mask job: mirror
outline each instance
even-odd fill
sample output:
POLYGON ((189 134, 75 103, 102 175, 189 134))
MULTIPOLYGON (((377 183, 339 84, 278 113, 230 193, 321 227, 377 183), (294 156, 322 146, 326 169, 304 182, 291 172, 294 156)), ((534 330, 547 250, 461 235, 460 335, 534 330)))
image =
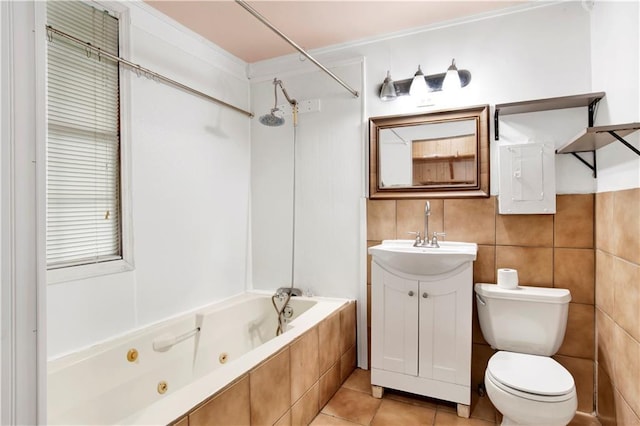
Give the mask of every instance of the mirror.
POLYGON ((369 167, 370 173, 370 199, 489 197, 489 105, 474 107, 409 115, 374 117, 369 119, 370 155, 369 167))

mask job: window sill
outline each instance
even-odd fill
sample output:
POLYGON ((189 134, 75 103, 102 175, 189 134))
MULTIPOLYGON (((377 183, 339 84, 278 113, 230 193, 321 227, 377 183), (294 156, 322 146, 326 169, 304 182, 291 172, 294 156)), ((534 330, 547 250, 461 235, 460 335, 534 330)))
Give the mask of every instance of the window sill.
POLYGON ((106 275, 120 273, 134 270, 133 265, 125 260, 115 260, 101 263, 76 266, 49 270, 47 272, 47 284, 51 285, 106 275))

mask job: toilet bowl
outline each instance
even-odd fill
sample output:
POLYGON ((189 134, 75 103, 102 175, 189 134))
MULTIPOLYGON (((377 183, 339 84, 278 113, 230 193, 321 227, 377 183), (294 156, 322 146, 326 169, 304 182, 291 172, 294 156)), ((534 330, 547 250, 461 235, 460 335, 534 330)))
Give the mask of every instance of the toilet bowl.
POLYGON ((499 351, 491 357, 485 372, 485 388, 492 403, 503 415, 502 425, 513 425, 517 424, 526 425, 564 426, 572 420, 577 408, 577 397, 573 377, 565 368, 550 357, 504 351, 499 351))

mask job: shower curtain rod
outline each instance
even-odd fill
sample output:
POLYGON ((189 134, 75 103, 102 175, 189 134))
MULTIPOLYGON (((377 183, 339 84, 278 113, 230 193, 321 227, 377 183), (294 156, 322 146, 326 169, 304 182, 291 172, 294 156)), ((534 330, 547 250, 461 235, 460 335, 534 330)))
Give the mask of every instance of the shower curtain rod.
POLYGON ((251 118, 254 114, 199 91, 155 72, 133 63, 116 55, 110 53, 100 48, 57 29, 49 25, 45 25, 48 35, 49 41, 53 40, 50 33, 54 33, 83 46, 87 49, 98 53, 98 58, 104 56, 116 62, 121 63, 132 69, 137 73, 142 73, 146 76, 169 84, 185 91, 196 95, 225 107, 232 109, 238 112, 242 113, 251 118))
POLYGON ((249 5, 243 0, 235 0, 237 3, 265 25, 312 62, 323 71, 346 89, 355 97, 359 97, 359 92, 355 90, 314 58, 301 47, 272 24, 263 16, 249 5))

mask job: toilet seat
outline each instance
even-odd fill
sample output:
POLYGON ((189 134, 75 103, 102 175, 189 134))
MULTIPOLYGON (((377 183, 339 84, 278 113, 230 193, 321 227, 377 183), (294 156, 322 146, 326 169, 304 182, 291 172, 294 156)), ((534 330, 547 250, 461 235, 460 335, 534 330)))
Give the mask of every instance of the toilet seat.
POLYGON ((499 351, 490 358, 486 372, 489 379, 498 387, 504 391, 519 397, 542 402, 554 402, 565 401, 575 396, 575 384, 572 376, 564 367, 549 357, 503 351, 499 351))

